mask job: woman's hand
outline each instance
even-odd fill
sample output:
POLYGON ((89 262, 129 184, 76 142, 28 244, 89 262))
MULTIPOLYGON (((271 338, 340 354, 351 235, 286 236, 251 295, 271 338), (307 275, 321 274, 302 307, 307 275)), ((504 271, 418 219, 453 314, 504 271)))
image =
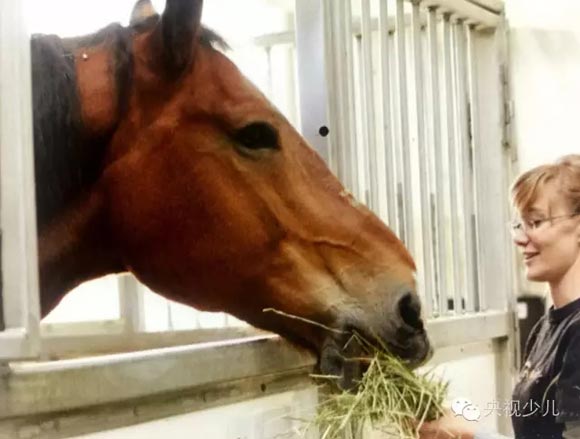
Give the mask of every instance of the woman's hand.
POLYGON ((456 416, 450 409, 445 409, 443 415, 439 418, 433 421, 424 423, 418 431, 419 435, 419 439, 473 439, 477 424, 475 421, 469 421, 460 416, 456 416))

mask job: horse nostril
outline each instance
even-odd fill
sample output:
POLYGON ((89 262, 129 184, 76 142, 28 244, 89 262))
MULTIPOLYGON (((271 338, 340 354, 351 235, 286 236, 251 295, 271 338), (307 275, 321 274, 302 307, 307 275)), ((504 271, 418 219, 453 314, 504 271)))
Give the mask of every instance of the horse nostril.
POLYGON ((413 292, 408 292, 402 296, 398 304, 399 313, 404 323, 408 325, 412 328, 418 330, 424 330, 422 319, 421 321, 421 309, 418 297, 413 292))

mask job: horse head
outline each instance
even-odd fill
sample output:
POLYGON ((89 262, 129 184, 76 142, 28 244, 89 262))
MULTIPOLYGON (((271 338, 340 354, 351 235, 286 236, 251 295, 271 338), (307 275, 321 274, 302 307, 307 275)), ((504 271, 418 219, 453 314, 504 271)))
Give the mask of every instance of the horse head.
MULTIPOLYGON (((260 328, 271 330, 319 354, 321 372, 343 376, 343 386, 348 387, 359 372, 345 360, 344 346, 353 331, 384 346, 414 366, 424 362, 432 353, 423 323, 415 278, 415 263, 404 245, 376 215, 356 201, 296 130, 219 49, 221 39, 200 24, 202 0, 167 0, 165 11, 158 17, 142 1, 130 28, 112 27, 95 36, 62 43, 71 53, 79 112, 74 147, 90 158, 93 169, 84 186, 59 209, 48 210, 39 221, 43 313, 48 312, 68 290, 84 280, 112 272, 130 271, 145 285, 168 298, 204 310, 228 312, 260 328)), ((42 165, 37 162, 37 180, 42 165)))

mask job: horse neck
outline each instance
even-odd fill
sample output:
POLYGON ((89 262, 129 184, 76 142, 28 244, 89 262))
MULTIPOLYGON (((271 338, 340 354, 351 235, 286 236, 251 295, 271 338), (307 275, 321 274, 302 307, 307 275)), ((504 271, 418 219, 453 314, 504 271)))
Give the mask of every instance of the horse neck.
POLYGON ((109 274, 121 272, 124 268, 121 260, 113 245, 106 219, 104 205, 104 198, 101 192, 97 189, 70 208, 47 226, 40 230, 38 238, 41 309, 42 316, 46 315, 57 305, 67 292, 86 281, 109 274))
POLYGON ((114 54, 125 42, 125 34, 115 29, 106 29, 101 36, 91 37, 85 48, 85 41, 65 41, 53 36, 40 36, 33 39, 32 48, 35 144, 35 177, 37 181, 37 208, 41 302, 41 310, 43 316, 53 309, 67 292, 84 281, 122 270, 122 265, 115 255, 105 216, 104 198, 98 184, 109 142, 118 122, 125 97, 126 83, 118 84, 118 78, 130 76, 130 63, 118 64, 114 54))

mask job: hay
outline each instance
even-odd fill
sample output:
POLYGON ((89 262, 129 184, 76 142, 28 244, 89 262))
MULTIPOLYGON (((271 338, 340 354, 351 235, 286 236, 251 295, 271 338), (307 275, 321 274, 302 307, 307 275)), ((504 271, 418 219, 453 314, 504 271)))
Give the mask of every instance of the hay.
MULTIPOLYGON (((390 352, 386 346, 382 345, 378 348, 355 332, 346 344, 358 343, 363 353, 359 358, 347 358, 346 361, 359 361, 369 365, 358 385, 356 393, 340 390, 337 385, 337 380, 341 378, 334 376, 312 375, 315 379, 324 381, 324 391, 329 391, 318 406, 318 411, 313 420, 305 421, 305 426, 302 430, 302 436, 306 437, 314 429, 318 430, 320 439, 343 439, 363 437, 363 431, 369 429, 385 433, 386 437, 402 439, 416 439, 420 428, 424 422, 435 420, 444 414, 443 404, 447 396, 449 383, 434 376, 433 367, 424 373, 414 372, 401 360, 390 352)), ((273 312, 288 318, 297 319, 333 332, 344 332, 301 317, 291 315, 272 308, 266 308, 263 312, 273 312)))
MULTIPOLYGON (((386 437, 394 437, 404 439, 417 439, 417 431, 424 422, 436 419, 444 413, 443 405, 448 389, 448 382, 443 382, 433 376, 433 369, 421 374, 413 372, 400 360, 385 349, 378 350, 355 334, 352 336, 363 346, 368 354, 354 360, 368 363, 368 369, 364 374, 355 393, 344 391, 338 391, 336 385, 330 384, 335 393, 330 393, 318 407, 317 416, 309 423, 306 432, 317 426, 321 439, 342 439, 350 437, 362 437, 362 432, 368 428, 385 433, 386 437)), ((316 378, 332 384, 338 377, 314 376, 316 378)))

